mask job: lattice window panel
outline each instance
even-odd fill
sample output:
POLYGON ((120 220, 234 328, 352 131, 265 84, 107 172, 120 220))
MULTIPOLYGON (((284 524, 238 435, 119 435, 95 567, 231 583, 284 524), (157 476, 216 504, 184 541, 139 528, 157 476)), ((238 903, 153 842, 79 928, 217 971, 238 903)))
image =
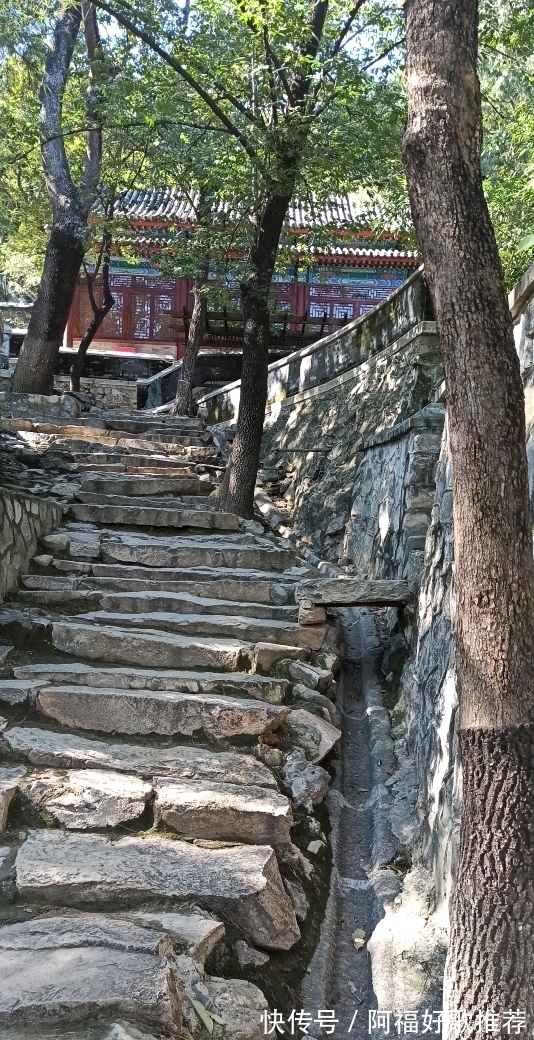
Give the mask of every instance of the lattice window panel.
POLYGON ((133 339, 149 341, 151 337, 151 296, 147 293, 134 293, 131 299, 131 335, 133 339))
POLYGON ((110 274, 110 286, 118 286, 129 287, 132 282, 132 276, 124 274, 110 274))
POLYGON ((124 334, 124 316, 125 298, 124 293, 117 292, 113 288, 112 292, 115 300, 115 304, 104 320, 98 331, 98 336, 109 338, 122 338, 124 334))
POLYGON ((174 295, 159 294, 152 297, 153 299, 152 338, 159 340, 173 340, 173 331, 170 327, 170 313, 174 308, 174 295))
POLYGON ((354 304, 344 303, 334 303, 333 306, 332 317, 341 319, 346 317, 348 321, 353 318, 354 314, 354 304))
POLYGON ((309 316, 313 318, 317 317, 321 318, 326 313, 327 317, 330 317, 330 304, 328 303, 322 305, 319 303, 311 303, 309 309, 309 316))
POLYGON ((175 281, 170 279, 165 279, 152 276, 135 276, 134 285, 139 288, 143 288, 161 290, 174 290, 175 286, 175 281))

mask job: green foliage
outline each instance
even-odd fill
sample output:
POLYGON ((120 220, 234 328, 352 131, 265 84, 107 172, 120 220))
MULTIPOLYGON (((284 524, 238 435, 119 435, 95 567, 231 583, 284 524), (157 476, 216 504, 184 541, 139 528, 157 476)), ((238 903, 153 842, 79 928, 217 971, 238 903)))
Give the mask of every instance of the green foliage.
POLYGON ((510 288, 520 278, 529 262, 534 259, 534 123, 534 10, 528 0, 518 0, 512 5, 501 0, 483 0, 481 6, 480 69, 485 131, 483 158, 484 187, 497 238, 507 282, 510 288))

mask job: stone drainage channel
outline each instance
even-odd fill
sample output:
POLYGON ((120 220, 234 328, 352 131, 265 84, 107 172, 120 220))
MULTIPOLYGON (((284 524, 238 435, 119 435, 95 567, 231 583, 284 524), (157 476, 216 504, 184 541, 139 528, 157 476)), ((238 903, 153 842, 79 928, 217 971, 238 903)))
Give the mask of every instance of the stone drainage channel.
MULTIPOLYGON (((72 420, 3 419, 2 424, 36 459, 36 472, 59 472, 67 503, 64 526, 44 539, 11 601, 2 607, 0 826, 0 1034, 8 1040, 67 1036, 73 1040, 137 1040, 172 1036, 258 1039, 266 1033, 261 1018, 269 1007, 288 1017, 292 1009, 311 1008, 323 987, 322 1009, 337 1009, 344 1028, 357 996, 363 1007, 371 1001, 368 956, 354 944, 354 924, 368 934, 370 918, 364 870, 370 839, 368 813, 355 809, 354 798, 367 788, 364 714, 358 701, 350 702, 358 683, 349 670, 343 682, 344 746, 349 764, 340 784, 337 627, 325 619, 298 611, 297 583, 319 573, 299 557, 292 545, 260 526, 219 510, 210 495, 222 473, 222 463, 209 435, 195 419, 95 413, 72 420), (331 832, 340 858, 331 873, 331 832), (327 943, 329 967, 317 965, 327 943), (323 988, 328 977, 337 980, 331 992, 323 988), (340 905, 331 878, 339 879, 340 905)), ((329 1035, 313 1022, 309 1034, 329 1035)))

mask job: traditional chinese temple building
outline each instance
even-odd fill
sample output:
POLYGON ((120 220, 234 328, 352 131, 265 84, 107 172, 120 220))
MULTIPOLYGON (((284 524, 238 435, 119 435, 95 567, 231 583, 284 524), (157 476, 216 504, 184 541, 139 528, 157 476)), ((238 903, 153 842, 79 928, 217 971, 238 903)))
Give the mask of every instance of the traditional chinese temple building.
MULTIPOLYGON (((273 311, 302 319, 289 323, 292 330, 306 329, 307 341, 328 334, 332 327, 358 318, 390 295, 420 263, 417 253, 402 250, 402 241, 387 231, 379 235, 365 227, 356 195, 334 199, 323 208, 295 203, 290 207, 283 240, 284 256, 290 258, 282 274, 276 274, 271 292, 273 311)), ((170 277, 158 270, 158 264, 169 269, 169 259, 182 248, 184 240, 195 230, 194 211, 190 201, 174 190, 129 190, 120 201, 120 228, 111 275, 111 289, 116 301, 93 343, 92 350, 152 354, 174 361, 184 355, 187 321, 176 319, 192 311, 192 278, 170 277), (122 254, 126 254, 136 262, 127 262, 122 254)), ((67 328, 65 346, 76 348, 89 323, 91 312, 84 279, 80 278, 67 328)), ((230 308, 240 308, 238 273, 240 259, 235 250, 213 276, 214 284, 223 285, 230 308)), ((235 339, 218 336, 216 349, 238 351, 235 339)), ((213 339, 208 338, 205 348, 213 351, 213 339)), ((288 349, 294 349, 294 339, 288 349)))

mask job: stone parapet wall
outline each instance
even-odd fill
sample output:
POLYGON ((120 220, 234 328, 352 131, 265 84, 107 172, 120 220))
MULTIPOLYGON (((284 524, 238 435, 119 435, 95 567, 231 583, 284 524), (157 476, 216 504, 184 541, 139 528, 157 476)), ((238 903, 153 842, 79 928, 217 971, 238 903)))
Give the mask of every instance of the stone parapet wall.
MULTIPOLYGON (((324 338, 269 365, 267 402, 268 408, 292 396, 296 402, 300 394, 307 391, 325 392, 325 387, 346 375, 350 382, 352 370, 364 365, 369 359, 393 346, 397 350, 402 350, 415 337, 426 333, 435 334, 435 326, 429 293, 421 270, 413 275, 383 303, 364 316, 348 324, 332 335, 324 338)), ((237 419, 240 393, 240 380, 204 396, 199 402, 199 408, 209 426, 237 419)))
POLYGON ((48 534, 61 525, 63 514, 63 507, 56 503, 8 489, 0 489, 0 602, 4 599, 7 592, 16 587, 19 576, 26 568, 31 558, 35 555, 40 538, 48 534))

